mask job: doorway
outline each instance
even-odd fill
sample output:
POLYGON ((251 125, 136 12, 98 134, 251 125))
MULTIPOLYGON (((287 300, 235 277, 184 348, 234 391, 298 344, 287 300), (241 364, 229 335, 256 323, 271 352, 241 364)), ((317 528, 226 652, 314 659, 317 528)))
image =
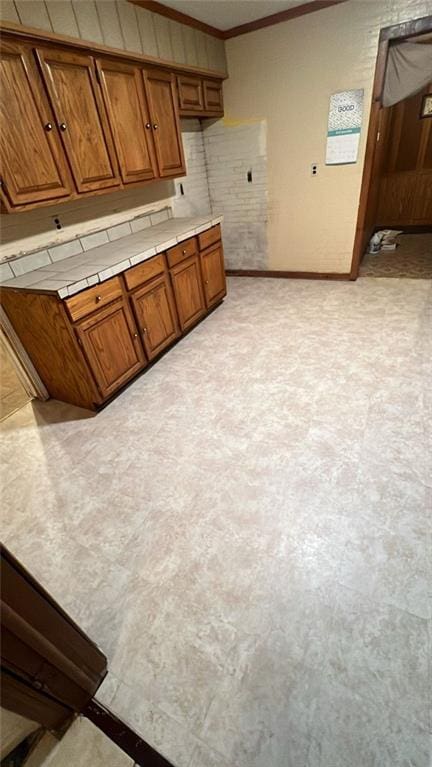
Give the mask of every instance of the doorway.
POLYGON ((32 399, 32 395, 26 389, 18 373, 16 364, 14 360, 7 340, 3 333, 4 332, 0 332, 0 421, 4 420, 23 407, 32 399))
POLYGON ((432 16, 383 29, 380 34, 359 209, 351 271, 351 280, 361 276, 432 278, 432 117, 424 116, 425 97, 432 94, 432 80, 418 92, 385 108, 383 104, 383 93, 390 47, 402 42, 409 42, 432 46, 432 16), (367 246, 373 234, 383 230, 393 230, 402 233, 396 238, 397 246, 393 251, 388 243, 385 249, 374 255, 366 254, 367 246))

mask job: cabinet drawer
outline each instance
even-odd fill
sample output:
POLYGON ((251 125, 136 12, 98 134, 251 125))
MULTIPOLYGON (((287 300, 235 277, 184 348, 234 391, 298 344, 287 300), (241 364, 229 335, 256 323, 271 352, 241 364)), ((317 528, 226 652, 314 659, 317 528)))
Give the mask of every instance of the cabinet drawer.
POLYGON ((107 281, 85 290, 68 299, 64 302, 73 321, 77 321, 96 310, 106 305, 122 295, 122 288, 120 280, 117 276, 107 281))
POLYGON ((168 250, 167 249, 168 266, 172 267, 189 257, 197 252, 197 241, 195 237, 193 237, 168 250))
POLYGON ((205 231, 198 236, 200 250, 203 250, 213 244, 221 240, 221 229, 219 224, 205 231))
POLYGON ((161 254, 141 263, 126 271, 124 274, 125 279, 128 290, 131 290, 160 274, 162 274, 165 270, 165 260, 163 255, 161 254))

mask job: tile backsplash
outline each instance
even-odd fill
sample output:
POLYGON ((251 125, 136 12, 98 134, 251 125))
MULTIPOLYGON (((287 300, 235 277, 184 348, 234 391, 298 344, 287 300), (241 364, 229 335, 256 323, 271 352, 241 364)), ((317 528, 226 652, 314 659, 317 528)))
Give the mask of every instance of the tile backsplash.
POLYGON ((4 281, 10 278, 18 277, 36 269, 47 266, 56 262, 79 254, 104 243, 114 241, 130 234, 160 223, 173 217, 172 209, 167 206, 160 210, 149 212, 122 223, 85 236, 79 237, 47 249, 38 250, 31 253, 10 259, 0 264, 0 280, 4 281))

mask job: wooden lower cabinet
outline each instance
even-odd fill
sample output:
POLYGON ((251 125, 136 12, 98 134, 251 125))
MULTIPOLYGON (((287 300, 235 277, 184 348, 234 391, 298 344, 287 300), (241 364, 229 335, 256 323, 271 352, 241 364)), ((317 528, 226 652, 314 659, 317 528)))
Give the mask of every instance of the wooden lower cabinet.
POLYGON ((178 244, 164 253, 160 253, 103 282, 64 299, 28 289, 4 288, 1 293, 1 303, 24 347, 51 396, 77 406, 98 409, 124 385, 200 320, 224 298, 226 291, 222 244, 220 240, 220 226, 178 244))
POLYGON ((76 326, 76 331, 99 390, 104 398, 109 396, 126 382, 145 366, 146 361, 137 330, 126 300, 122 298, 114 302, 105 308, 96 312, 76 326))
POLYGON ((170 273, 177 307, 181 329, 185 331, 199 320, 204 314, 206 309, 201 276, 200 264, 198 255, 193 255, 182 262, 171 268, 170 273))
POLYGON ((141 334, 147 356, 150 360, 158 355, 178 337, 179 333, 176 311, 168 275, 163 274, 132 293, 131 299, 137 321, 141 334))
POLYGON ((200 253, 206 304, 208 308, 221 301, 226 294, 226 284, 222 244, 221 242, 200 253))

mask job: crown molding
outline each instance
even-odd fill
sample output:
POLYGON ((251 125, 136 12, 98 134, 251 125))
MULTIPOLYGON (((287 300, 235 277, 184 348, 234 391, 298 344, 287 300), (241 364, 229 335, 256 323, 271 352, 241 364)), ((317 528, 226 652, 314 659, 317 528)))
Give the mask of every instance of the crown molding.
POLYGON ((127 0, 140 7, 196 29, 220 39, 228 39, 271 26, 336 5, 346 2, 348 0, 315 0, 261 18, 226 30, 221 30, 213 26, 206 24, 191 16, 178 11, 155 0, 127 0))
POLYGON ((197 29, 207 34, 211 35, 220 39, 224 39, 225 33, 217 28, 200 21, 192 16, 183 13, 156 1, 157 0, 128 0, 129 2, 154 13, 156 13, 172 20, 197 29))

